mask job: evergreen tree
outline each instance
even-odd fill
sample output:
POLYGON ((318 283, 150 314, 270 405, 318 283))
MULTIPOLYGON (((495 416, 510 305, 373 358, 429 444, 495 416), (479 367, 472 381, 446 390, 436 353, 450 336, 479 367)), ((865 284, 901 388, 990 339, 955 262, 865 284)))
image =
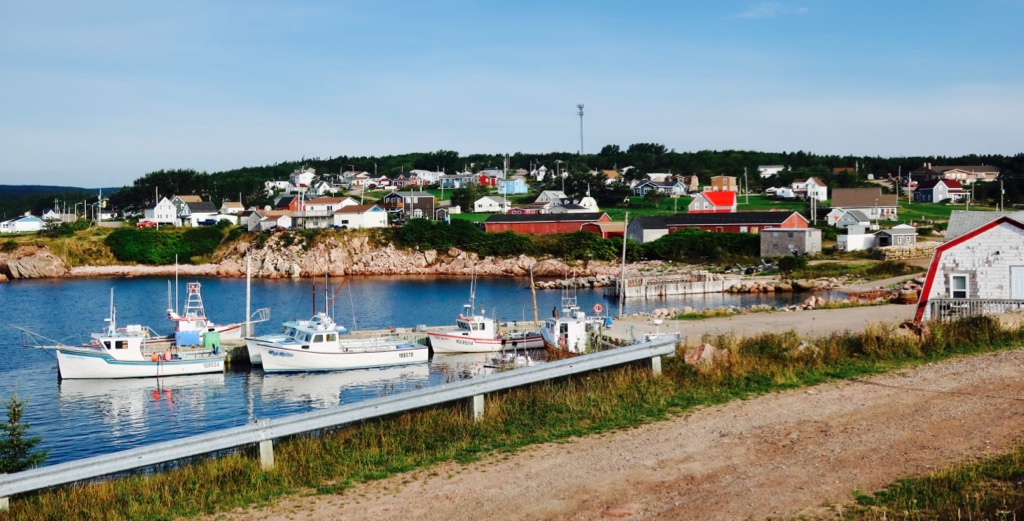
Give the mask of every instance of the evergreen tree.
POLYGON ((33 451, 34 447, 41 441, 41 437, 27 437, 30 425, 21 422, 26 402, 18 399, 16 389, 9 400, 2 403, 7 410, 8 421, 0 425, 0 474, 17 472, 37 466, 43 463, 47 456, 47 451, 33 451))

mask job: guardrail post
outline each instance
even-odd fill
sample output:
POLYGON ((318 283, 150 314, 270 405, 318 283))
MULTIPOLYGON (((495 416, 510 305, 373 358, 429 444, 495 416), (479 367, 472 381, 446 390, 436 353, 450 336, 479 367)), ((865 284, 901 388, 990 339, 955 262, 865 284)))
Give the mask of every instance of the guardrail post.
POLYGON ((261 467, 264 470, 269 470, 273 468, 274 464, 273 444, 273 440, 267 439, 269 440, 264 440, 259 443, 261 467))
POLYGON ((656 376, 660 376, 662 372, 661 361, 661 356, 655 356, 650 359, 650 368, 652 375, 656 376))
POLYGON ((483 420, 484 414, 484 395, 481 394, 472 396, 469 402, 469 411, 471 418, 475 421, 483 420))

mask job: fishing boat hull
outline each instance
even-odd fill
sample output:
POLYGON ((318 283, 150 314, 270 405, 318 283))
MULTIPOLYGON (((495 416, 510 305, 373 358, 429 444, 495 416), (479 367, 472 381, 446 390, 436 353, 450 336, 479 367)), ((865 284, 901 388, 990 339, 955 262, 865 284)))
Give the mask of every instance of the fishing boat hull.
POLYGON ((343 341, 333 346, 314 350, 306 349, 296 344, 258 343, 264 372, 329 371, 425 363, 429 361, 429 349, 424 345, 389 339, 357 339, 343 341))
POLYGON ((217 355, 180 356, 176 359, 164 360, 164 356, 158 356, 156 360, 118 360, 98 350, 57 349, 57 355, 59 376, 63 379, 96 379, 143 378, 216 373, 224 373, 224 357, 217 355))
POLYGON ((474 338, 466 334, 463 330, 454 329, 452 330, 432 331, 427 334, 434 353, 486 353, 497 352, 507 349, 535 349, 544 347, 543 337, 538 332, 495 338, 474 338))

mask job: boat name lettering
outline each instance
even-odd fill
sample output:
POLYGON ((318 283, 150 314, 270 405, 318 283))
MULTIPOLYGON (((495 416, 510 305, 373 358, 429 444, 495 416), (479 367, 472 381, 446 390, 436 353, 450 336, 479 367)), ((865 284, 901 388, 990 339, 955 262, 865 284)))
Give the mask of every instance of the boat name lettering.
POLYGON ((215 368, 219 367, 219 363, 215 362, 205 362, 203 365, 204 368, 215 368))
POLYGON ((471 346, 474 345, 474 341, 460 339, 456 339, 456 343, 460 345, 467 345, 471 346))
POLYGON ((414 353, 410 352, 408 353, 399 353, 400 358, 410 358, 414 356, 414 353))
POLYGON ((291 357, 294 356, 290 353, 284 351, 270 350, 269 349, 268 353, 270 356, 285 357, 291 357))

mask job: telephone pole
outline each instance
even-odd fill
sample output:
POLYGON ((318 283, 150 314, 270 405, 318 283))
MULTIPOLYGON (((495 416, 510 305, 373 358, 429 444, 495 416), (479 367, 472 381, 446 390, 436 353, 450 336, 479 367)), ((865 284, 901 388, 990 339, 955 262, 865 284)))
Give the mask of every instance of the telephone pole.
POLYGON ((584 107, 584 103, 580 103, 576 106, 579 110, 578 114, 580 119, 580 155, 582 156, 584 152, 584 140, 583 127, 584 107))

